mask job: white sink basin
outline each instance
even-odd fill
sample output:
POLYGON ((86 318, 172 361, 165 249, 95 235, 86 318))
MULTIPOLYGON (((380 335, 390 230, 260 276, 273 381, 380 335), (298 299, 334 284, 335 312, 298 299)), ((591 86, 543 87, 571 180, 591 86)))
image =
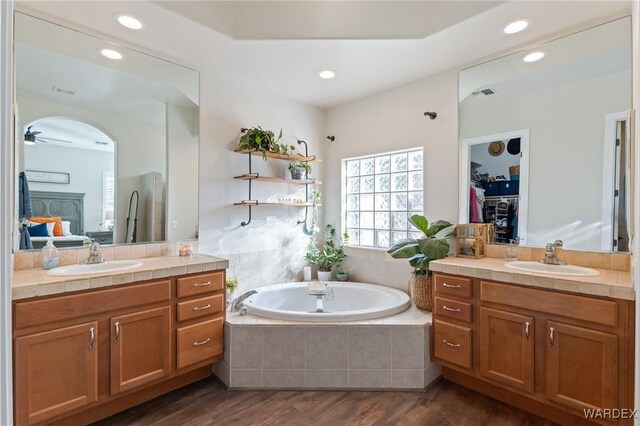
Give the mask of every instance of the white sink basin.
POLYGON ((505 265, 509 268, 515 269, 528 272, 566 276, 597 276, 601 274, 594 269, 577 266, 567 265, 550 265, 532 261, 515 261, 511 262, 506 262, 505 265))
POLYGON ((48 271, 48 274, 54 276, 65 276, 90 275, 123 271, 141 266, 143 263, 132 260, 121 260, 119 261, 108 261, 98 264, 84 264, 64 266, 54 268, 48 271))

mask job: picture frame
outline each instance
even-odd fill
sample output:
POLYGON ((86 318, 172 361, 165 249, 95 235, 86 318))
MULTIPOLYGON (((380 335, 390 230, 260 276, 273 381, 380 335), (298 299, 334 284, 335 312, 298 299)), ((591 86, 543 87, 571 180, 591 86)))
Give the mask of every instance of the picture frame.
POLYGON ((25 172, 28 182, 48 183, 57 184, 70 184, 70 173, 62 172, 45 171, 31 170, 26 170, 25 172))

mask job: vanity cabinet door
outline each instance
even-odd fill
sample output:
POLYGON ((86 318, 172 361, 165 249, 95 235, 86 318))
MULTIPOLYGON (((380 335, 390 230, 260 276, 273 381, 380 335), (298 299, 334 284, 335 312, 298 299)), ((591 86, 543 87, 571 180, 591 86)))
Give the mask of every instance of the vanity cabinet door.
POLYGON ((16 403, 16 425, 22 425, 39 423, 97 401, 98 363, 97 337, 98 330, 97 321, 30 335, 15 339, 15 381, 16 403))
POLYGON ((549 400, 581 411, 586 408, 618 408, 618 337, 613 334, 548 320, 546 330, 546 394, 549 400))
POLYGON ((169 375, 171 371, 171 308, 167 306, 112 318, 110 322, 111 328, 111 382, 111 395, 116 394, 162 378, 169 375))
POLYGON ((530 393, 534 393, 534 349, 535 345, 534 330, 534 318, 506 311, 482 307, 480 311, 480 342, 480 375, 488 379, 499 382, 530 393))

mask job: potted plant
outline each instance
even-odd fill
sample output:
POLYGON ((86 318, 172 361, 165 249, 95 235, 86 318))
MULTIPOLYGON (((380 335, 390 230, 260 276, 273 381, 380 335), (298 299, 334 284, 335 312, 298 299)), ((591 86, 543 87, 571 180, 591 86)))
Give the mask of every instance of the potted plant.
POLYGON ((294 180, 301 180, 308 179, 312 169, 311 165, 307 162, 301 161, 294 161, 289 163, 289 170, 291 174, 291 178, 294 180))
POLYGON ((238 282, 238 278, 234 276, 232 277, 227 277, 226 279, 225 286, 227 293, 228 297, 228 301, 230 301, 233 297, 234 292, 237 290, 239 284, 238 282))
POLYGON ((416 239, 411 238, 402 240, 391 247, 386 251, 395 259, 409 259, 409 263, 414 269, 410 281, 410 296, 412 301, 418 308, 431 311, 433 307, 432 294, 432 278, 428 263, 433 260, 445 258, 449 252, 450 246, 448 240, 454 235, 456 226, 446 221, 435 221, 430 226, 427 219, 420 215, 413 215, 409 220, 416 228, 423 232, 424 237, 416 239))
POLYGON ((282 137, 282 129, 280 130, 277 140, 273 131, 265 130, 258 126, 259 127, 246 128, 242 129, 242 135, 239 140, 237 149, 240 150, 261 151, 262 157, 266 162, 267 156, 266 157, 267 152, 272 152, 285 155, 289 155, 295 150, 294 146, 281 143, 278 142, 282 137))
POLYGON ((324 245, 315 246, 313 238, 305 258, 309 264, 316 266, 318 273, 318 279, 321 281, 327 281, 331 279, 332 270, 335 266, 339 266, 346 258, 343 245, 348 244, 349 235, 345 232, 338 243, 335 242, 336 232, 335 228, 331 225, 325 226, 324 241, 324 245))

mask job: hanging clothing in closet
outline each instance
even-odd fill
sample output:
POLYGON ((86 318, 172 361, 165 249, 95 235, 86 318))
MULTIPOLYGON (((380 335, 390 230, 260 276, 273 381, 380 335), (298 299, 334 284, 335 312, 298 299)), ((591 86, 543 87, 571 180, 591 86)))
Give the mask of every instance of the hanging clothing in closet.
POLYGON ((470 189, 470 215, 469 215, 471 223, 483 223, 483 213, 485 197, 484 194, 484 189, 473 186, 470 189))

